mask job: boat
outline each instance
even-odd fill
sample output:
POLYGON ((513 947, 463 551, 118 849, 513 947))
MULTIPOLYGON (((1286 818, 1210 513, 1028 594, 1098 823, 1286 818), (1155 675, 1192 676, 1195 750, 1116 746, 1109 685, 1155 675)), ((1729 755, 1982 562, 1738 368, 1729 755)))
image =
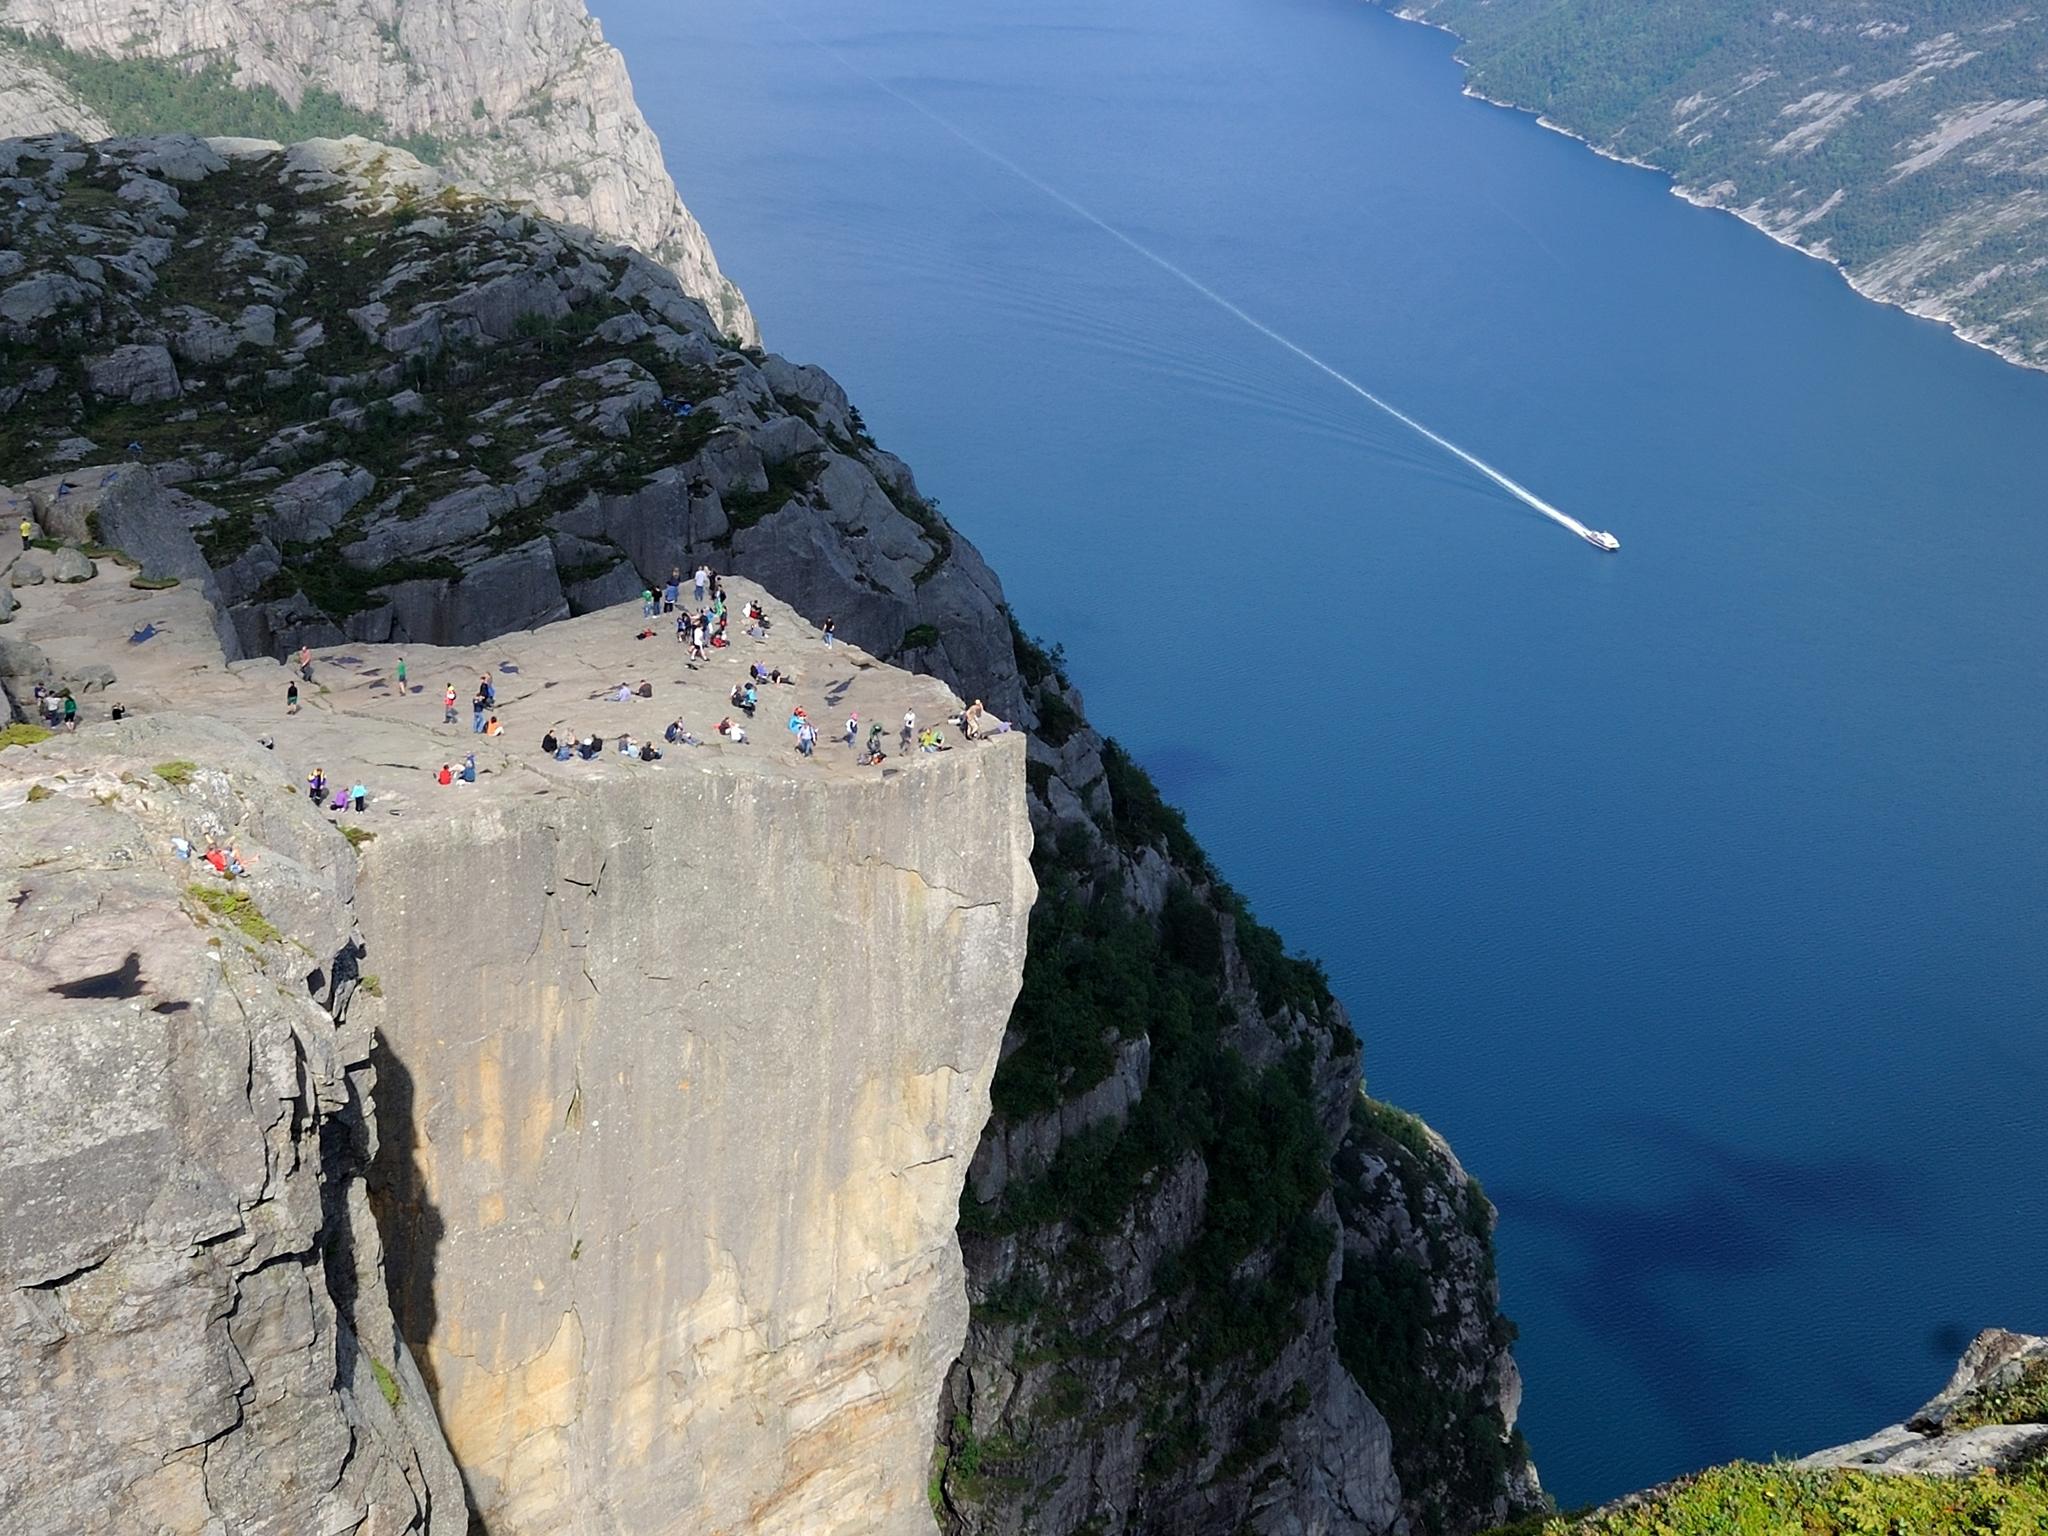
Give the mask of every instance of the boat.
POLYGON ((1586 529, 1581 531, 1584 538, 1595 547, 1608 552, 1618 551, 1620 546, 1617 538, 1609 532, 1586 529))

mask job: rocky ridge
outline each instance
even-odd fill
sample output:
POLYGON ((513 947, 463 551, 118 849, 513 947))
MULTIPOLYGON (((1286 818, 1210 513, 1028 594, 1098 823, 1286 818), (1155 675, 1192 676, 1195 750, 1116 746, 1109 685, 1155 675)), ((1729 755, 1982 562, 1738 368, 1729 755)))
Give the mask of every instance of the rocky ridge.
POLYGON ((1091 727, 1059 655, 1025 637, 988 569, 822 371, 726 344, 717 323, 645 258, 448 187, 401 152, 363 143, 40 142, 0 147, 24 203, 0 285, 5 384, 16 407, 0 427, 0 473, 46 530, 126 548, 150 572, 201 586, 218 605, 230 654, 270 655, 302 643, 467 643, 615 601, 700 560, 754 578, 879 656, 930 674, 1030 730, 1027 782, 1041 896, 986 1134, 958 1216, 975 1314, 941 1421, 933 1506, 953 1531, 1177 1530, 1191 1519, 1266 1532, 1469 1532, 1541 1499, 1512 1423, 1519 1395, 1490 1265, 1491 1208, 1436 1139, 1362 1094, 1357 1037, 1319 975, 1249 915, 1136 765, 1091 727))
MULTIPOLYGON (((497 196, 635 247, 676 273, 686 291, 708 307, 723 334, 757 345, 757 324, 737 288, 719 270, 708 239, 679 197, 657 140, 635 101, 624 61, 579 0, 524 0, 508 7, 479 0, 323 0, 320 5, 268 6, 213 0, 173 5, 161 0, 0 0, 0 27, 51 40, 85 57, 160 61, 176 69, 221 68, 238 87, 267 89, 295 108, 310 90, 322 90, 386 126, 382 137, 431 139, 437 165, 497 196)), ((0 135, 69 131, 94 140, 120 128, 123 102, 107 99, 0 38, 0 135)), ((218 125, 154 123, 154 129, 218 125)))

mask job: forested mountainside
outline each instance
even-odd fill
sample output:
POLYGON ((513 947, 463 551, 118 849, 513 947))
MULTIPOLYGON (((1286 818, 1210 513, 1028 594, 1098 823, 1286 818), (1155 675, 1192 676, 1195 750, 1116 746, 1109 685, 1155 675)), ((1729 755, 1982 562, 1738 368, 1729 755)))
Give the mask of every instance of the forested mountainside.
POLYGON ((720 272, 708 239, 677 193, 657 139, 638 108, 623 59, 579 0, 425 0, 319 0, 310 4, 243 4, 228 0, 0 0, 0 136, 68 130, 84 137, 185 132, 296 140, 353 133, 392 142, 498 196, 527 202, 547 215, 632 244, 671 270, 739 342, 759 342, 755 321, 738 289, 720 272))
POLYGON ((700 560, 752 578, 877 655, 934 675, 1029 731, 1028 794, 1041 892, 987 1130, 959 1213, 974 1321, 940 1423, 929 1497, 951 1531, 1468 1533, 1542 1501, 1513 1422, 1521 1396, 1492 1268, 1492 1207, 1441 1141, 1414 1119, 1363 1096, 1360 1040, 1314 966, 1253 919, 1137 765, 1090 725, 1058 650, 1028 639, 994 576, 823 372, 733 344, 722 326, 645 256, 450 187, 404 152, 357 140, 279 148, 181 138, 89 146, 61 138, 0 145, 0 482, 27 486, 38 514, 209 591, 232 655, 354 640, 471 642, 615 602, 700 560))
POLYGON ((1536 112, 1601 149, 1669 171, 1687 198, 1731 211, 1786 241, 1839 264, 1861 293, 1939 320, 2014 361, 2048 368, 2048 13, 2014 0, 1722 0, 1653 4, 1621 0, 1382 0, 1404 16, 1444 26, 1461 36, 1474 92, 1536 112))

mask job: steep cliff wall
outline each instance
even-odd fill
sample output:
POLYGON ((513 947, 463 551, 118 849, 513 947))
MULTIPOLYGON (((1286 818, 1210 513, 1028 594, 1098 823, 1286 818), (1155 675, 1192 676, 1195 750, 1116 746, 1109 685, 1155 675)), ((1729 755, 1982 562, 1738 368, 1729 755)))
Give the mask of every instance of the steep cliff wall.
POLYGON ((0 1028, 0 1532, 20 1536, 362 1531, 458 1536, 468 1528, 460 1483, 407 1350, 397 1343, 362 1180, 375 1141, 370 1030, 347 1015, 334 959, 346 950, 353 861, 346 843, 299 799, 278 796, 275 763, 247 737, 164 720, 0 751, 0 993, 7 1000, 0 1028), (174 835, 263 849, 259 875, 236 889, 241 905, 212 909, 228 887, 200 881, 171 848, 174 835))
MULTIPOLYGON (((324 91, 387 125, 387 136, 431 139, 435 161, 498 197, 528 202, 545 214, 635 246, 677 274, 686 291, 706 305, 726 335, 757 344, 757 326, 738 290, 719 270, 707 238, 676 192, 659 143, 635 102, 624 61, 579 0, 431 0, 331 0, 285 6, 222 0, 0 0, 0 26, 49 37, 86 56, 162 60, 186 69, 220 65, 241 88, 266 87, 294 107, 312 90, 324 91)), ((67 130, 94 137, 108 128, 244 132, 222 122, 120 123, 121 98, 97 97, 90 74, 48 68, 9 54, 0 39, 0 81, 6 85, 0 135, 67 130)))
POLYGON ((1030 894, 1019 741, 948 757, 900 780, 814 786, 764 776, 649 778, 584 797, 481 811, 449 827, 407 826, 366 850, 358 906, 384 1002, 376 1011, 387 1091, 375 1198, 393 1249, 400 1325, 419 1351, 475 1502, 493 1535, 674 1530, 860 1536, 930 1530, 924 1482, 939 1391, 968 1323, 954 1215, 1023 958, 1021 922, 1030 894))

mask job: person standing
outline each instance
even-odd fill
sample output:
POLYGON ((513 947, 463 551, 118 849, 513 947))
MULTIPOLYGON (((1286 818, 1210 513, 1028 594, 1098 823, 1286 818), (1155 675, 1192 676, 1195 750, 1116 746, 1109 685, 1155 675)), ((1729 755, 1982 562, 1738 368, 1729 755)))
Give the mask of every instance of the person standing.
POLYGON ((457 718, 456 706, 457 700, 457 695, 453 685, 448 684, 444 693, 444 723, 454 723, 457 718))
POLYGON ((473 718, 472 729, 474 734, 481 734, 485 727, 487 705, 483 693, 480 689, 472 701, 473 718))
POLYGON ((309 647, 302 643, 297 656, 297 661, 302 680, 310 683, 312 679, 312 654, 309 647))
POLYGON ((824 645, 829 648, 834 642, 836 635, 836 621, 829 617, 823 623, 821 634, 824 645))
POLYGON ((298 713, 300 704, 298 682, 294 680, 288 683, 287 696, 287 715, 294 715, 298 713))
POLYGON ((705 600, 711 580, 711 573, 707 565, 701 564, 695 571, 693 580, 694 599, 700 604, 705 600))
POLYGON ((367 799, 367 787, 358 781, 352 787, 350 791, 350 801, 355 812, 362 813, 366 809, 367 799))
POLYGON ((909 751, 917 735, 917 718, 914 710, 905 710, 899 741, 899 749, 904 752, 909 751))
POLYGON ((678 580, 673 575, 663 588, 663 614, 669 614, 674 612, 680 596, 680 588, 678 580))
POLYGON ((857 712, 850 714, 846 723, 845 738, 846 744, 850 747, 856 747, 859 730, 859 716, 857 712))
POLYGON ((77 726, 78 707, 76 698, 66 689, 63 694, 63 719, 65 730, 75 732, 77 726))
POLYGON ((404 658, 400 656, 396 661, 395 675, 398 688, 401 694, 407 692, 408 679, 407 668, 404 658))

